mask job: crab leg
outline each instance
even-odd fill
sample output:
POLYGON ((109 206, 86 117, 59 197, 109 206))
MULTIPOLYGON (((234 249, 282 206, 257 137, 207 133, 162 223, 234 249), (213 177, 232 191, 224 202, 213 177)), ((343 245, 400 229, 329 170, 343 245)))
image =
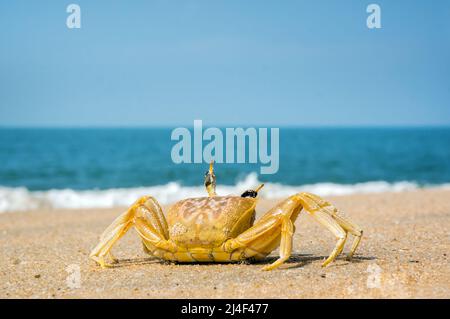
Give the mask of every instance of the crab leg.
POLYGON ((252 227, 235 238, 227 241, 224 245, 224 251, 231 252, 231 259, 247 258, 254 257, 259 259, 266 256, 279 245, 280 247, 280 257, 273 263, 263 268, 263 270, 271 270, 276 268, 286 261, 291 254, 292 248, 292 239, 295 228, 293 224, 301 210, 304 209, 317 221, 333 233, 338 239, 334 249, 328 258, 323 262, 322 266, 326 266, 330 263, 342 252, 347 236, 348 232, 356 237, 350 252, 349 257, 353 255, 360 241, 362 235, 362 231, 358 226, 339 215, 336 208, 316 195, 305 193, 298 193, 277 205, 268 212, 252 227))
POLYGON ((347 233, 351 233, 355 238, 348 257, 351 258, 359 245, 363 232, 360 227, 344 218, 333 205, 316 195, 308 193, 300 193, 296 195, 306 211, 317 221, 331 231, 338 239, 335 248, 328 258, 324 262, 322 265, 324 267, 334 260, 342 251, 347 237, 347 233))
POLYGON ((168 240, 168 227, 161 208, 155 199, 149 196, 144 196, 138 200, 125 212, 115 219, 111 225, 110 224, 100 237, 100 243, 90 252, 90 257, 103 267, 111 266, 105 262, 105 257, 109 256, 115 260, 110 251, 113 246, 133 225, 143 240, 144 245, 149 249, 150 254, 160 250, 167 251, 174 249, 168 240))
POLYGON ((301 209, 301 205, 292 197, 277 205, 268 212, 253 226, 235 238, 227 241, 224 245, 224 250, 232 253, 232 257, 244 256, 246 258, 255 258, 260 259, 268 255, 271 251, 280 246, 280 257, 273 263, 263 268, 263 270, 271 270, 276 268, 286 261, 290 257, 292 249, 292 239, 295 228, 293 224, 301 209))
POLYGON ((334 213, 333 217, 347 232, 355 236, 354 240, 351 247, 348 257, 350 259, 352 258, 361 240, 363 233, 363 232, 360 227, 355 224, 354 223, 349 221, 340 215, 334 213))
POLYGON ((278 267, 286 261, 290 257, 292 250, 292 246, 294 230, 294 226, 292 222, 289 217, 284 216, 282 221, 281 228, 280 253, 279 251, 280 257, 276 261, 269 265, 264 267, 263 270, 272 270, 278 267))
POLYGON ((335 235, 338 240, 335 247, 332 252, 327 259, 323 262, 322 267, 326 266, 334 260, 342 251, 344 247, 347 236, 346 232, 331 216, 326 213, 322 211, 317 211, 313 213, 310 213, 313 218, 335 235))

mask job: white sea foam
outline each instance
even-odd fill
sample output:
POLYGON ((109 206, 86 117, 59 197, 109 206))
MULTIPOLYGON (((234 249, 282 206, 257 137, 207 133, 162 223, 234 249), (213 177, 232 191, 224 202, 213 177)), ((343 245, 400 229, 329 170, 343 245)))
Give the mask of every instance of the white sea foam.
MULTIPOLYGON (((204 186, 182 186, 178 183, 172 182, 165 185, 146 187, 109 189, 105 190, 80 190, 64 189, 41 191, 30 191, 23 187, 18 188, 0 187, 0 212, 30 210, 42 208, 66 208, 70 209, 83 208, 108 208, 120 206, 127 206, 134 202, 138 197, 145 195, 152 195, 162 204, 172 203, 183 198, 205 196, 204 186)), ((265 187, 260 193, 260 197, 269 199, 286 197, 300 191, 308 191, 322 196, 343 195, 362 193, 396 192, 412 190, 425 187, 450 188, 450 183, 437 185, 422 186, 414 182, 407 181, 391 183, 383 181, 374 181, 352 184, 321 183, 306 185, 286 185, 275 183, 265 183, 265 187)), ((217 186, 217 194, 240 194, 245 190, 254 188, 261 183, 256 173, 251 173, 234 186, 221 185, 217 186)))

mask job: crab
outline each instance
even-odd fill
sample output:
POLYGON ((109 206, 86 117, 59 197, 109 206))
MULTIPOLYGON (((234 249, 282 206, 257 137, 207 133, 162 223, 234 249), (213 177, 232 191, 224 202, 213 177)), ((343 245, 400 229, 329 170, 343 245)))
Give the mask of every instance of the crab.
POLYGON ((118 260, 111 254, 111 247, 133 226, 142 240, 144 252, 167 261, 184 263, 201 262, 235 262, 247 260, 262 260, 279 246, 279 259, 263 267, 263 270, 273 270, 288 260, 292 251, 293 236, 295 229, 294 223, 302 209, 335 235, 337 239, 334 249, 321 265, 326 267, 342 252, 348 233, 355 237, 348 256, 351 259, 359 244, 363 233, 360 227, 342 216, 333 205, 314 194, 302 192, 295 194, 280 202, 266 213, 254 224, 258 192, 264 185, 263 183, 254 190, 247 190, 240 196, 233 195, 223 196, 216 195, 216 177, 214 173, 213 162, 211 162, 208 170, 205 174, 204 183, 208 196, 181 200, 169 207, 166 220, 161 207, 155 198, 148 196, 141 197, 127 210, 112 222, 100 237, 100 241, 89 256, 102 267, 112 266, 118 260))

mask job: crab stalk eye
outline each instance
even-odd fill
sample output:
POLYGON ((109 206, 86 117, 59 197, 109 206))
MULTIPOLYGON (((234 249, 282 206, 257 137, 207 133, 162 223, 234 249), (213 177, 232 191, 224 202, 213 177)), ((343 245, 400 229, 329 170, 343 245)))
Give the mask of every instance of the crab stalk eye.
POLYGON ((255 192, 259 192, 259 190, 260 190, 264 187, 264 183, 260 184, 255 190, 255 192))
POLYGON ((259 185, 255 190, 248 190, 244 192, 241 196, 242 197, 247 197, 256 198, 258 194, 258 191, 265 185, 263 184, 259 185))
POLYGON ((216 179, 213 168, 213 161, 211 161, 209 168, 209 170, 205 172, 204 184, 208 193, 209 197, 217 195, 216 194, 216 190, 215 192, 216 186, 216 179))

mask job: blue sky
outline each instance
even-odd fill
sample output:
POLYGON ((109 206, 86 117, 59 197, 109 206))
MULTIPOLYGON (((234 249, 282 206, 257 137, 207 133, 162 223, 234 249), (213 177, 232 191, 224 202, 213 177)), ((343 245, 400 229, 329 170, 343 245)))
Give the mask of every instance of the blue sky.
POLYGON ((0 126, 155 126, 192 125, 194 119, 202 119, 205 125, 405 125, 450 125, 450 1, 281 1, 165 1, 161 0, 139 1, 30 1, 16 0, 0 2, 0 126), (366 27, 366 6, 374 2, 381 6, 382 29, 372 31, 366 27), (66 6, 75 2, 81 6, 81 29, 67 29, 66 24, 66 6))

